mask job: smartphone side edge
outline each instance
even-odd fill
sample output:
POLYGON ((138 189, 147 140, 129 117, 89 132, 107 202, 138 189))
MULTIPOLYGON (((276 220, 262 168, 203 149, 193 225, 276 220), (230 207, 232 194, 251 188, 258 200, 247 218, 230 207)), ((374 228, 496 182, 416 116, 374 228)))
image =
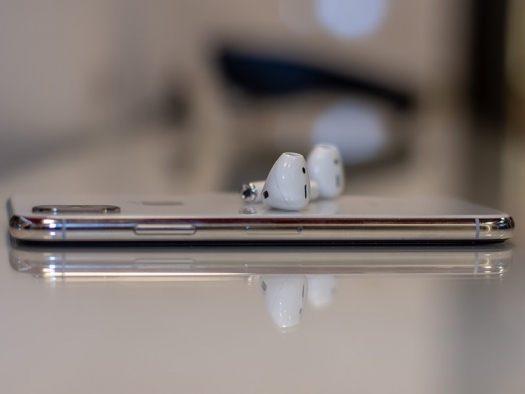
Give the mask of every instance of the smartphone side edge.
POLYGON ((26 240, 33 241, 37 240, 42 241, 65 241, 63 231, 63 221, 59 219, 37 218, 28 218, 24 216, 13 214, 9 220, 9 234, 14 238, 18 240, 26 240))
POLYGON ((478 228, 478 233, 476 238, 480 240, 506 240, 510 239, 513 235, 515 230, 515 223, 513 218, 509 215, 505 215, 498 218, 477 218, 478 228))

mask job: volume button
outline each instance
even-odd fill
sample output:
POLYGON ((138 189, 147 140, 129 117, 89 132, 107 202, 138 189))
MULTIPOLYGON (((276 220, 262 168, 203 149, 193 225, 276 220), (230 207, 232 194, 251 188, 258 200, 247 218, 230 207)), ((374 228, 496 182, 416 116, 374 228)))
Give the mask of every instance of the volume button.
POLYGON ((188 224, 139 224, 135 226, 134 230, 137 235, 191 235, 195 234, 196 230, 195 226, 188 224))

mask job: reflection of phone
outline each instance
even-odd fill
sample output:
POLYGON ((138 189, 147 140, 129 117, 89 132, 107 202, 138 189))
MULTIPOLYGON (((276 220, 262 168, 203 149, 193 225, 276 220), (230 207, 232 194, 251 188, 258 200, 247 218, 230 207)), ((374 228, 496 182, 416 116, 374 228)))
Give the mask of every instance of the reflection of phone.
POLYGON ((192 248, 188 247, 153 247, 129 248, 99 247, 95 248, 63 247, 56 248, 27 245, 18 245, 14 242, 10 255, 11 265, 15 270, 47 278, 136 278, 140 280, 148 278, 198 278, 209 279, 243 277, 248 278, 254 275, 325 275, 348 274, 418 274, 500 277, 510 268, 513 250, 503 245, 437 247, 346 247, 342 246, 324 247, 301 247, 279 246, 252 247, 234 246, 192 248))
POLYGON ((263 311, 263 303, 272 321, 281 332, 288 332, 298 327, 302 317, 316 309, 329 308, 336 298, 339 279, 343 276, 353 275, 357 278, 373 274, 387 275, 391 278, 411 276, 482 279, 495 280, 505 275, 512 263, 512 249, 502 244, 467 246, 443 246, 439 247, 417 246, 405 247, 335 246, 311 247, 271 246, 155 247, 150 246, 120 248, 108 245, 101 247, 50 246, 18 244, 14 241, 10 255, 10 261, 13 268, 19 272, 46 279, 53 288, 61 280, 73 285, 80 281, 83 287, 88 282, 126 282, 130 281, 144 283, 159 282, 238 280, 259 291, 263 302, 255 303, 253 309, 263 311))
POLYGON ((14 196, 8 204, 10 215, 10 233, 16 239, 25 241, 66 242, 100 241, 104 242, 155 241, 179 241, 192 243, 198 241, 221 243, 236 242, 283 242, 287 243, 320 242, 502 242, 512 235, 514 223, 509 215, 487 208, 456 200, 441 198, 396 198, 353 196, 342 196, 335 200, 324 200, 310 203, 306 209, 296 212, 274 210, 261 205, 244 205, 237 194, 202 194, 165 197, 129 196, 14 196))

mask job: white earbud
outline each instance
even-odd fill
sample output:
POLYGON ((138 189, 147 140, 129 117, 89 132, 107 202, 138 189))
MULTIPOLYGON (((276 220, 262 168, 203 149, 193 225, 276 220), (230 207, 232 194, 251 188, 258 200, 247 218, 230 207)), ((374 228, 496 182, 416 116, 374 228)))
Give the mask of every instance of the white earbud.
POLYGON ((309 304, 316 308, 324 308, 330 305, 333 301, 336 291, 337 286, 336 279, 333 275, 314 275, 308 277, 308 295, 307 297, 309 304))
MULTIPOLYGON (((241 199, 246 203, 262 203, 262 192, 265 182, 266 181, 257 181, 255 182, 251 182, 247 184, 243 184, 241 191, 241 199)), ((319 197, 319 187, 317 183, 313 181, 310 181, 310 201, 316 201, 319 197)))
POLYGON ((307 159, 307 164, 310 177, 312 181, 316 182, 319 187, 319 193, 321 198, 333 198, 341 194, 344 187, 344 171, 342 162, 339 151, 335 146, 329 145, 316 145, 311 151, 307 159))
POLYGON ((307 280, 304 275, 284 276, 274 275, 276 276, 260 276, 260 284, 267 307, 274 322, 279 328, 284 329, 290 328, 299 324, 307 295, 307 280))
POLYGON ((320 191, 319 186, 314 180, 313 182, 310 178, 310 201, 314 201, 318 200, 320 196, 320 191))
POLYGON ((264 204, 270 207, 286 210, 299 210, 307 206, 310 199, 310 179, 308 173, 306 162, 303 156, 297 153, 287 152, 282 154, 273 166, 265 182, 262 192, 262 200, 264 204))

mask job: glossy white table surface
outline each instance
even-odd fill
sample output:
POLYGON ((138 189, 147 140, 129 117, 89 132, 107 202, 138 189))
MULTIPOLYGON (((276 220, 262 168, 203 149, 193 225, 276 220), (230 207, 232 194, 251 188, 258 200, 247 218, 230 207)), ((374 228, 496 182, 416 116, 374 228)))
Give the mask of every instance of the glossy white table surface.
POLYGON ((0 326, 0 374, 3 393, 132 392, 345 392, 352 390, 363 392, 443 393, 518 392, 525 386, 525 378, 521 372, 525 364, 525 299, 523 251, 514 247, 514 262, 502 278, 394 274, 333 276, 334 295, 323 308, 315 308, 312 302, 314 287, 310 284, 300 323, 288 331, 278 328, 267 307, 259 281, 236 278, 221 280, 99 280, 47 279, 15 271, 9 264, 7 243, 4 239, 0 248, 0 312, 3 317, 0 326))

